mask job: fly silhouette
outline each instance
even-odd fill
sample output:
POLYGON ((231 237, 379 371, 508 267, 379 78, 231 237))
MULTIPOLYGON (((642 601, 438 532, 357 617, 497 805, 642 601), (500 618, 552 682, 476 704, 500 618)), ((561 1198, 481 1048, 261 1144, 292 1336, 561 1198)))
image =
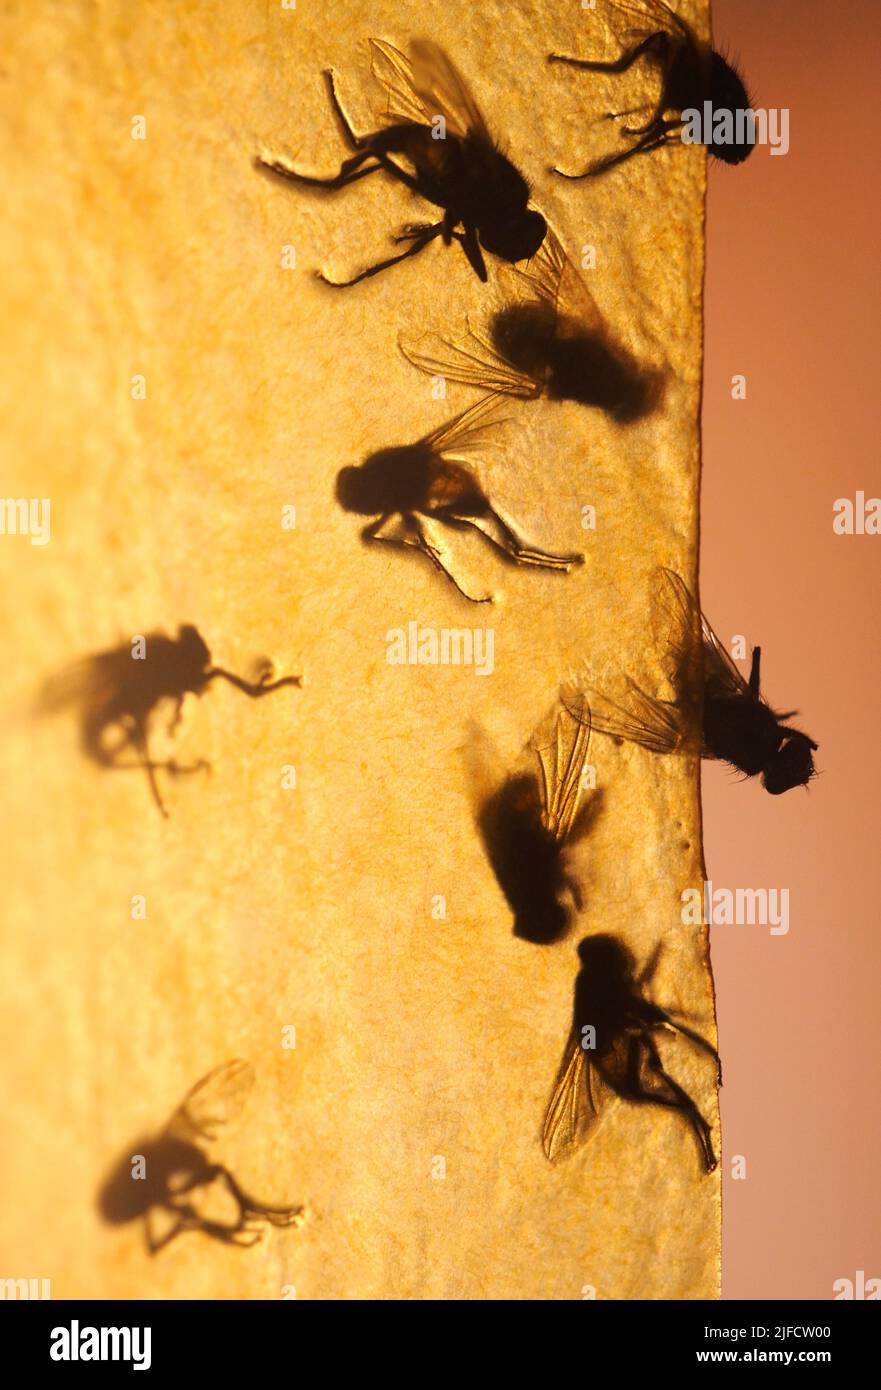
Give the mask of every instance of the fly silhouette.
POLYGON ((674 700, 661 699, 649 694, 629 676, 620 701, 589 683, 578 682, 574 697, 576 709, 584 699, 590 702, 593 730, 639 744, 656 754, 684 754, 725 761, 747 777, 760 775, 764 789, 774 796, 807 783, 815 776, 813 754, 818 745, 806 733, 786 723, 797 711, 777 712, 769 706, 760 691, 760 647, 753 650, 749 679, 743 677, 678 574, 663 568, 655 572, 653 611, 655 632, 663 646, 663 672, 675 691, 674 700))
POLYGON ((451 529, 476 529, 512 563, 564 572, 583 561, 582 554, 556 554, 540 550, 522 538, 488 497, 465 459, 486 446, 490 428, 503 422, 493 415, 497 402, 489 396, 414 443, 380 450, 370 455, 360 466, 342 468, 337 479, 336 498, 346 511, 376 518, 361 531, 363 540, 416 548, 434 564, 467 600, 474 602, 492 602, 492 594, 477 598, 466 591, 444 561, 443 551, 427 529, 433 521, 451 529))
MULTIPOLYGON (((600 175, 640 154, 651 152, 679 139, 684 126, 683 110, 703 110, 705 100, 711 102, 714 110, 732 113, 749 111, 752 105, 743 81, 735 67, 709 45, 698 38, 693 29, 662 0, 613 0, 611 16, 636 22, 625 30, 619 25, 623 50, 617 59, 609 61, 589 60, 553 53, 547 61, 594 73, 623 74, 641 60, 655 68, 661 83, 657 100, 642 124, 620 127, 620 132, 627 142, 625 149, 601 157, 579 174, 553 170, 564 178, 577 179, 600 175)), ((725 140, 714 122, 710 131, 704 131, 706 148, 711 156, 729 165, 741 164, 753 150, 753 141, 733 139, 725 140)), ((639 114, 642 108, 619 113, 608 113, 607 119, 617 120, 639 114)))
POLYGON ((428 375, 442 377, 492 393, 526 399, 568 400, 604 411, 619 426, 632 423, 653 412, 662 395, 663 377, 658 370, 641 366, 612 336, 582 278, 576 272, 554 233, 550 231, 528 271, 512 272, 528 297, 505 306, 491 317, 487 338, 469 330, 467 345, 460 348, 438 334, 428 333, 415 340, 400 339, 401 350, 409 362, 428 375))
POLYGON ((575 985, 572 1028, 547 1110, 543 1130, 543 1148, 548 1159, 556 1163, 589 1137, 595 1125, 615 1098, 636 1104, 652 1104, 682 1113, 693 1129, 707 1173, 717 1166, 710 1127, 687 1092, 667 1071, 655 1038, 660 1031, 684 1037, 715 1060, 719 1085, 722 1073, 717 1052, 705 1039, 643 995, 658 965, 660 946, 639 975, 632 954, 620 940, 608 934, 584 938, 578 948, 581 967, 575 985))
POLYGON ((174 776, 210 769, 205 759, 183 765, 175 759, 155 760, 149 752, 150 728, 158 707, 164 701, 174 702, 167 734, 173 735, 180 722, 184 700, 188 692, 200 696, 215 679, 223 679, 254 699, 282 688, 301 685, 300 677, 287 676, 273 682, 267 669, 255 684, 211 663, 211 653, 194 625, 181 625, 175 639, 158 632, 146 634, 144 659, 135 659, 132 646, 127 644, 88 657, 45 682, 36 705, 39 713, 53 713, 74 705, 80 712, 81 745, 86 755, 103 768, 114 770, 142 769, 146 774, 155 803, 163 816, 168 815, 158 788, 156 772, 161 769, 174 776))
POLYGON ((260 154, 257 163, 283 178, 318 188, 336 191, 374 172, 383 172, 444 212, 440 222, 408 224, 394 240, 408 244, 406 249, 341 282, 319 276, 334 287, 349 287, 419 253, 440 236, 446 246, 459 241, 474 272, 483 283, 488 279, 483 250, 510 263, 528 259, 539 249, 547 228, 543 215, 528 206, 530 191, 527 181, 499 148, 465 82, 443 49, 425 39, 411 42, 409 59, 386 41, 371 38, 372 68, 386 95, 383 129, 357 136, 340 102, 332 70, 325 73, 331 102, 344 138, 355 153, 344 161, 336 175, 324 178, 302 173, 282 159, 260 154))
POLYGON ((154 1254, 183 1232, 197 1232, 226 1244, 247 1247, 260 1242, 267 1226, 286 1227, 302 1224, 304 1208, 270 1206, 253 1198, 241 1186, 227 1167, 211 1159, 212 1146, 219 1136, 241 1114, 255 1081, 254 1071, 248 1063, 237 1059, 220 1066, 201 1079, 188 1093, 160 1134, 139 1139, 108 1177, 98 1195, 98 1210, 106 1222, 117 1225, 142 1218, 148 1250, 154 1254))
POLYGON ((579 808, 582 779, 590 738, 589 713, 585 710, 577 720, 564 709, 538 731, 528 745, 538 770, 513 774, 493 790, 481 792, 478 804, 478 825, 492 869, 513 913, 515 936, 541 946, 561 940, 571 928, 572 912, 567 895, 578 912, 583 908, 581 885, 566 862, 566 850, 589 833, 600 807, 600 793, 594 792, 589 802, 579 808))

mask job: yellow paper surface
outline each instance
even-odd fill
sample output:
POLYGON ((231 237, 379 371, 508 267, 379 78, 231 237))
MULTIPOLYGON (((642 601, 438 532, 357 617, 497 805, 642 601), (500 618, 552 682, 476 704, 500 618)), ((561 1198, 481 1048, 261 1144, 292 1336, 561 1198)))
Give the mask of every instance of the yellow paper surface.
MULTIPOLYGON (((705 931, 680 925, 682 889, 702 882, 697 764, 592 739, 604 813, 574 853, 587 904, 571 938, 544 950, 518 939, 474 824, 466 749, 475 722, 511 768, 573 671, 638 671, 647 658, 649 572, 669 564, 694 588, 696 566, 704 156, 684 149, 635 160, 601 180, 566 184, 547 171, 590 161, 613 87, 545 64, 548 51, 615 54, 600 14, 546 3, 402 5, 163 4, 100 3, 11 8, 3 17, 3 331, 12 356, 5 380, 6 496, 52 498, 51 543, 0 537, 5 595, 2 772, 5 803, 0 1277, 50 1277, 55 1297, 298 1298, 583 1298, 699 1298, 719 1295, 719 1176, 704 1177, 688 1125, 655 1106, 617 1105, 588 1149, 552 1168, 541 1153, 541 1121, 570 1024, 577 941, 590 931, 622 935, 641 962, 665 940, 652 997, 715 1038, 705 931), (453 384, 442 401, 396 350, 399 330, 461 333, 505 300, 496 261, 482 287, 457 248, 436 247, 374 281, 335 295, 311 276, 317 266, 342 276, 388 253, 390 232, 427 214, 425 204, 378 175, 329 198, 278 184, 252 167, 260 147, 331 174, 345 155, 320 74, 333 65, 356 129, 372 128, 379 94, 369 77, 366 38, 376 34, 403 48, 415 33, 446 45, 576 264, 592 244, 598 267, 583 274, 614 335, 638 359, 667 367, 662 409, 626 430, 575 404, 511 402, 500 445, 478 465, 486 490, 528 537, 553 550, 585 550, 586 564, 567 577, 503 565, 476 533, 447 536, 457 576, 499 596, 493 608, 468 606, 422 557, 359 542, 359 520, 336 505, 335 474, 375 449, 414 440, 478 398, 453 384), (25 710, 39 681, 74 658, 186 620, 198 624, 217 662, 243 674, 262 656, 305 684, 254 703, 221 684, 187 705, 175 752, 212 760, 213 775, 163 781, 171 818, 160 820, 140 773, 105 774, 81 757, 74 720, 30 721, 25 710), (139 1135, 159 1129, 190 1085, 229 1057, 248 1058, 259 1076, 244 1122, 217 1147, 224 1162, 267 1202, 306 1204, 307 1222, 246 1252, 185 1234, 151 1260, 139 1225, 107 1227, 94 1210, 98 1186, 139 1135), (413 621, 436 628, 493 627, 494 671, 388 664, 386 634, 413 621), (282 506, 296 507, 296 530, 281 529, 282 506), (581 529, 583 507, 596 507, 596 531, 581 529), (146 897, 146 920, 131 919, 134 896, 146 897), (281 268, 285 246, 295 246, 297 269, 281 268)), ((716 1124, 713 1066, 674 1042, 670 1068, 716 1124)), ((707 8, 696 0, 678 9, 703 27, 707 8)))

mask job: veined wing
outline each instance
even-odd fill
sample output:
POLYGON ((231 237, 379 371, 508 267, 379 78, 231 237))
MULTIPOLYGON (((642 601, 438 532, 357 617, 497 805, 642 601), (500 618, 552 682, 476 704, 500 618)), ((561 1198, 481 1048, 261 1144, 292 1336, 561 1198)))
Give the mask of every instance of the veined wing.
POLYGON ((573 1030, 568 1040, 545 1115, 542 1133, 542 1142, 545 1155, 551 1163, 556 1163, 570 1155, 586 1138, 610 1093, 591 1065, 586 1052, 581 1045, 581 1036, 573 1030))
POLYGON ((640 745, 657 754, 687 752, 690 732, 684 708, 672 702, 659 700, 645 693, 629 676, 625 682, 627 690, 619 703, 596 687, 584 685, 563 695, 564 704, 573 714, 584 700, 590 701, 591 726, 596 731, 640 745))
POLYGON ((485 122, 464 80, 446 54, 438 45, 426 40, 418 40, 411 42, 409 58, 385 40, 371 39, 373 74, 387 89, 388 103, 385 115, 387 119, 429 125, 439 116, 443 117, 448 132, 460 138, 475 135, 491 142, 485 122))
POLYGON ((534 739, 532 745, 540 764, 542 788, 542 821, 545 827, 561 843, 567 838, 575 821, 581 792, 581 777, 589 747, 591 724, 590 708, 585 705, 578 717, 572 710, 565 708, 558 713, 554 726, 553 743, 551 749, 534 739))
POLYGON ((493 346, 469 329, 469 348, 459 348, 436 333, 423 334, 414 344, 399 337, 400 349, 407 360, 424 373, 445 378, 495 394, 513 396, 525 399, 540 396, 543 385, 521 372, 495 350, 493 346))
POLYGON ((189 1139, 214 1140, 219 1132, 239 1116, 253 1087, 255 1076, 252 1066, 244 1060, 234 1060, 218 1066, 195 1084, 178 1107, 167 1126, 166 1133, 189 1139))
POLYGON ((425 436, 422 442, 430 447, 437 455, 456 456, 481 449, 488 442, 490 429, 504 423, 504 419, 497 414, 500 404, 498 396, 487 396, 425 436))
POLYGON ((576 269, 553 230, 549 226, 541 247, 530 262, 527 271, 506 266, 506 273, 517 278, 520 285, 541 301, 549 304, 560 317, 574 320, 581 326, 595 330, 603 328, 604 324, 598 308, 583 278, 576 269))

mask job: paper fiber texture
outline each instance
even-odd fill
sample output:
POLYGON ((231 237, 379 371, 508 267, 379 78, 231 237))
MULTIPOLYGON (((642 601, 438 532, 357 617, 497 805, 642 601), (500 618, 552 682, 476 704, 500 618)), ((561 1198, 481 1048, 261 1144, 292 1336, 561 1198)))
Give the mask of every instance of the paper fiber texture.
MULTIPOLYGON (((553 1167, 541 1152, 541 1123, 570 1024, 578 939, 593 931, 622 935, 641 963, 664 940, 652 996, 714 1040, 713 999, 705 930, 680 924, 682 890, 702 884, 698 764, 594 736, 590 748, 604 807, 590 835, 573 849, 586 905, 570 938, 544 949, 518 939, 475 826, 468 751, 475 726, 510 770, 572 673, 650 670, 649 574, 660 563, 696 585, 704 152, 677 148, 631 162, 600 180, 564 183, 548 167, 579 168, 616 134, 600 117, 616 94, 613 83, 546 64, 548 52, 616 55, 600 5, 336 3, 99 3, 11 8, 3 18, 3 162, 7 187, 1 320, 9 354, 4 397, 6 495, 52 499, 50 543, 0 537, 4 614, 2 1093, 0 1276, 50 1278, 54 1297, 297 1298, 713 1298, 719 1294, 719 1175, 705 1176, 685 1120, 654 1106, 615 1105, 589 1147, 553 1167), (479 398, 451 382, 443 400, 397 350, 397 334, 434 329, 461 339, 510 293, 494 259, 481 286, 458 247, 441 245, 355 289, 333 292, 312 276, 316 267, 342 278, 390 252, 390 234, 433 210, 381 174, 325 197, 261 175, 252 162, 262 148, 329 175, 346 154, 320 73, 331 65, 356 130, 373 129, 381 94, 369 76, 368 36, 403 47, 424 34, 451 53, 621 345, 666 373, 658 412, 625 428, 578 404, 510 400, 497 445, 474 465, 488 494, 532 542, 587 556, 568 576, 504 564, 475 531, 444 534, 450 565, 473 592, 494 591, 495 605, 469 605, 424 557, 358 539, 363 520, 337 505, 335 475, 377 448, 412 442, 479 398), (255 702, 220 682, 186 703, 175 755, 212 762, 211 776, 159 777, 170 817, 161 819, 140 772, 107 773, 81 755, 74 718, 30 719, 27 706, 40 682, 72 660, 187 621, 198 625, 217 663, 251 678, 263 658, 305 683, 255 702), (305 1205, 307 1219, 247 1250, 185 1232, 151 1259, 141 1223, 104 1224, 94 1203, 110 1167, 159 1129, 198 1078, 233 1057, 249 1060, 258 1077, 242 1121, 216 1148, 238 1180, 268 1203, 305 1205), (492 630, 492 666, 389 664, 390 633, 418 628, 492 630)), ((713 1065, 673 1039, 663 1052, 718 1134, 713 1065)), ((651 73, 633 69, 627 93, 653 90, 651 73)), ((704 32, 705 5, 678 6, 704 32)))

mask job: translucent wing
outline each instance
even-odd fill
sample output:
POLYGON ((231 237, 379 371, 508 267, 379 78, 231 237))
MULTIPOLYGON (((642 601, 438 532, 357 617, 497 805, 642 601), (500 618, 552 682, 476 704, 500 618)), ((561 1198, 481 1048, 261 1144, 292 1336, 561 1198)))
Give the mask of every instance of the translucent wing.
POLYGON ((411 42, 409 59, 385 40, 371 39, 373 73, 386 88, 388 100, 385 115, 387 119, 429 125, 438 115, 443 117, 449 133, 460 138, 475 135, 491 142, 484 119, 464 81, 447 55, 438 45, 426 40, 418 40, 411 42))
POLYGON ((549 226, 539 250, 532 259, 527 270, 505 267, 505 274, 515 277, 520 285, 541 301, 551 305, 558 315, 573 319, 581 326, 596 330, 605 327, 599 310, 586 284, 567 255, 558 237, 549 226))
POLYGON ((581 776, 589 747, 591 724, 591 712, 585 703, 578 717, 570 710, 565 708, 558 713, 554 726, 553 744, 550 748, 535 740, 531 743, 540 763, 542 784, 542 823, 562 843, 571 832, 576 817, 581 790, 581 776))
POLYGON ((747 680, 738 668, 727 650, 704 616, 701 614, 701 629, 703 652, 705 690, 708 695, 719 697, 734 697, 754 699, 747 680))
POLYGON ((463 136, 476 135, 492 142, 486 124, 467 85, 444 50, 429 40, 415 40, 409 45, 416 89, 432 115, 444 115, 448 129, 463 136))
MULTIPOLYGON (((684 21, 662 0, 612 0, 610 7, 613 17, 636 22, 627 32, 634 36, 660 31, 673 35, 690 35, 690 31, 684 21)), ((620 29, 620 24, 614 24, 616 31, 620 29)))
POLYGON ((132 675, 132 658, 130 645, 124 645, 116 649, 82 658, 47 678, 38 689, 34 705, 35 713, 52 714, 75 705, 80 707, 98 704, 114 695, 132 675))
POLYGON ((568 1156, 587 1136, 610 1092, 593 1069, 581 1044, 581 1036, 573 1031, 568 1040, 545 1116, 542 1134, 542 1142, 545 1155, 551 1163, 555 1163, 568 1156))
POLYGON ((469 329, 467 348, 458 348, 436 333, 427 333, 412 343, 403 337, 399 338, 400 349, 408 361, 424 373, 445 378, 495 394, 512 396, 526 399, 540 395, 544 385, 521 372, 497 352, 491 345, 469 329))
POLYGON ((679 696, 698 702, 702 695, 701 622, 696 603, 680 576, 668 568, 658 568, 653 572, 651 602, 653 635, 658 648, 662 668, 666 677, 679 696))
POLYGON ((425 436, 422 442, 431 447, 438 455, 457 456, 480 449, 488 441, 490 429, 505 422, 498 416, 499 402, 497 397, 487 396, 425 436))
POLYGON ((255 1073, 250 1064, 242 1060, 233 1060, 214 1069, 199 1081, 188 1093, 172 1117, 166 1131, 182 1138, 214 1140, 221 1129, 236 1119, 243 1109, 254 1083, 255 1073))
POLYGON ((675 703, 656 699, 645 693, 629 676, 625 681, 626 689, 621 702, 617 702, 595 686, 585 685, 563 693, 564 704, 573 714, 585 699, 590 702, 592 728, 596 731, 638 744, 657 754, 669 754, 689 751, 689 737, 691 733, 681 707, 675 703))

